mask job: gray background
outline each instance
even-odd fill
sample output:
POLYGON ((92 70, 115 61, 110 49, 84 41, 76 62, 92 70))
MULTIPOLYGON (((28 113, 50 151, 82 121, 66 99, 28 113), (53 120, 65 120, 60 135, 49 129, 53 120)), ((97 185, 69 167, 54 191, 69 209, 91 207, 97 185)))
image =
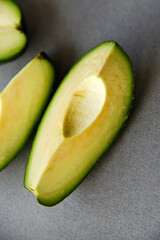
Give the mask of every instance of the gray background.
POLYGON ((88 50, 103 41, 115 39, 126 50, 133 62, 136 78, 136 88, 134 106, 126 127, 114 144, 79 187, 66 199, 58 205, 52 208, 47 208, 39 205, 33 195, 23 188, 23 177, 33 137, 29 141, 17 157, 5 170, 0 173, 0 240, 68 240, 120 240, 160 240, 160 129, 159 125, 160 119, 159 109, 160 103, 160 46, 160 0, 137 0, 133 1, 125 0, 36 0, 17 0, 24 13, 30 41, 27 51, 19 58, 9 63, 0 66, 0 89, 2 90, 12 77, 41 50, 46 51, 51 57, 55 65, 57 75, 56 80, 57 84, 63 77, 74 63, 88 50))

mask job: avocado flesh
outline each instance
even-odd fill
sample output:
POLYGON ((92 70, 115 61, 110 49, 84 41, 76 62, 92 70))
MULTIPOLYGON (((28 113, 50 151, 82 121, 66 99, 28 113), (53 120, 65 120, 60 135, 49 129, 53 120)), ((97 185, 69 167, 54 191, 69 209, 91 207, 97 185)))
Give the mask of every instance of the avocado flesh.
POLYGON ((21 12, 19 8, 13 1, 7 0, 0 0, 0 62, 4 62, 14 57, 20 53, 23 50, 27 43, 27 38, 23 31, 22 16, 21 12))
POLYGON ((51 101, 48 108, 45 113, 40 124, 32 149, 26 170, 25 179, 25 187, 34 193, 39 203, 46 206, 52 206, 60 202, 74 190, 80 183, 93 167, 100 157, 111 144, 120 130, 128 116, 132 103, 134 83, 132 66, 128 57, 120 46, 114 42, 105 42, 90 51, 74 66, 65 78, 51 101))
POLYGON ((0 159, 0 170, 2 170, 15 156, 20 150, 28 138, 34 126, 38 122, 51 93, 54 79, 54 72, 53 67, 49 60, 45 58, 44 54, 42 53, 35 58, 17 74, 0 94, 0 159))

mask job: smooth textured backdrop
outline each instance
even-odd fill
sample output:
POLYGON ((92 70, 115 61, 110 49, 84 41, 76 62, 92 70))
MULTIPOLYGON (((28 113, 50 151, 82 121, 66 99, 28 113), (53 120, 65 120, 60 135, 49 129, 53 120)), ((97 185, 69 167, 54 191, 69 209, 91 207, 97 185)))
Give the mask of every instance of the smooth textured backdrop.
POLYGON ((25 169, 31 147, 33 136, 13 162, 4 170, 0 174, 0 240, 160 240, 160 112, 160 24, 160 0, 136 0, 132 1, 122 0, 15 0, 23 10, 29 37, 29 45, 24 54, 14 61, 0 66, 0 91, 4 88, 13 76, 27 63, 42 50, 47 52, 51 57, 56 69, 56 85, 59 83, 74 63, 90 49, 101 42, 108 40, 115 40, 125 49, 132 60, 135 71, 136 88, 134 105, 126 126, 114 144, 79 187, 66 199, 57 206, 50 208, 43 207, 37 203, 35 197, 23 187, 23 181, 25 169))

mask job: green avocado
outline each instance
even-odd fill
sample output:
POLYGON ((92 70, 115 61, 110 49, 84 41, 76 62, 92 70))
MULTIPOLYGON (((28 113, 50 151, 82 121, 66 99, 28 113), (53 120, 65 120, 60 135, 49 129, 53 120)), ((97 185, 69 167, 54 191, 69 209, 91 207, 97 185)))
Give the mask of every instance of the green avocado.
POLYGON ((44 108, 48 102, 50 94, 52 93, 52 87, 54 79, 54 70, 52 65, 45 54, 41 53, 36 57, 15 76, 9 83, 6 87, 0 94, 0 171, 14 158, 26 142, 34 127, 39 120, 44 108))
POLYGON ((27 167, 25 175, 25 187, 29 190, 34 193, 39 203, 46 206, 52 206, 57 204, 70 194, 82 181, 87 175, 101 156, 109 147, 119 132, 127 118, 132 104, 134 85, 134 77, 131 62, 122 48, 116 42, 105 42, 90 51, 75 65, 64 79, 50 103, 42 119, 35 138, 27 167))
POLYGON ((7 61, 17 56, 25 47, 27 43, 27 38, 25 33, 24 32, 24 25, 22 19, 22 14, 20 9, 19 8, 13 1, 9 0, 0 0, 0 63, 7 61))

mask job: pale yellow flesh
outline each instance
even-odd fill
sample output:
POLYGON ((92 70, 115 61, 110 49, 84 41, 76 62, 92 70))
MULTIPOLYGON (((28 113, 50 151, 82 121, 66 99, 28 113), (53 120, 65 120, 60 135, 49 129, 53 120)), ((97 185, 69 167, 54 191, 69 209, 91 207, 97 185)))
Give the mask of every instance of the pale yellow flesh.
POLYGON ((51 64, 47 60, 37 57, 29 63, 26 67, 15 76, 3 91, 0 95, 0 170, 6 162, 10 160, 11 156, 15 154, 27 137, 35 123, 39 119, 39 115, 46 101, 51 90, 50 87, 52 86, 53 76, 53 70, 51 64))
POLYGON ((67 138, 68 137, 72 137, 78 134, 79 134, 87 128, 96 118, 100 112, 104 104, 106 96, 105 86, 101 80, 101 79, 94 76, 92 76, 82 81, 82 82, 75 91, 73 95, 67 111, 65 115, 65 118, 63 124, 63 136, 67 138))
POLYGON ((6 0, 0 0, 0 60, 4 60, 12 57, 20 52, 26 44, 27 40, 26 35, 18 28, 21 28, 21 13, 19 9, 15 4, 10 1, 6 0))
POLYGON ((15 27, 20 23, 21 19, 21 13, 19 9, 15 4, 10 1, 6 0, 0 0, 0 26, 10 26, 15 27))
POLYGON ((1 27, 0 25, 0 58, 5 57, 6 55, 10 56, 15 55, 21 50, 18 49, 22 49, 26 42, 26 37, 24 33, 12 27, 7 27, 9 26, 1 27))
POLYGON ((27 173, 25 185, 36 195, 40 202, 53 204, 70 192, 89 170, 94 164, 96 159, 106 147, 106 142, 108 146, 119 128, 119 124, 126 113, 126 108, 128 108, 127 102, 130 103, 131 91, 127 90, 131 88, 130 71, 125 59, 117 49, 114 43, 110 43, 102 46, 91 52, 70 72, 66 81, 62 85, 46 113, 39 129, 31 155, 27 173))

